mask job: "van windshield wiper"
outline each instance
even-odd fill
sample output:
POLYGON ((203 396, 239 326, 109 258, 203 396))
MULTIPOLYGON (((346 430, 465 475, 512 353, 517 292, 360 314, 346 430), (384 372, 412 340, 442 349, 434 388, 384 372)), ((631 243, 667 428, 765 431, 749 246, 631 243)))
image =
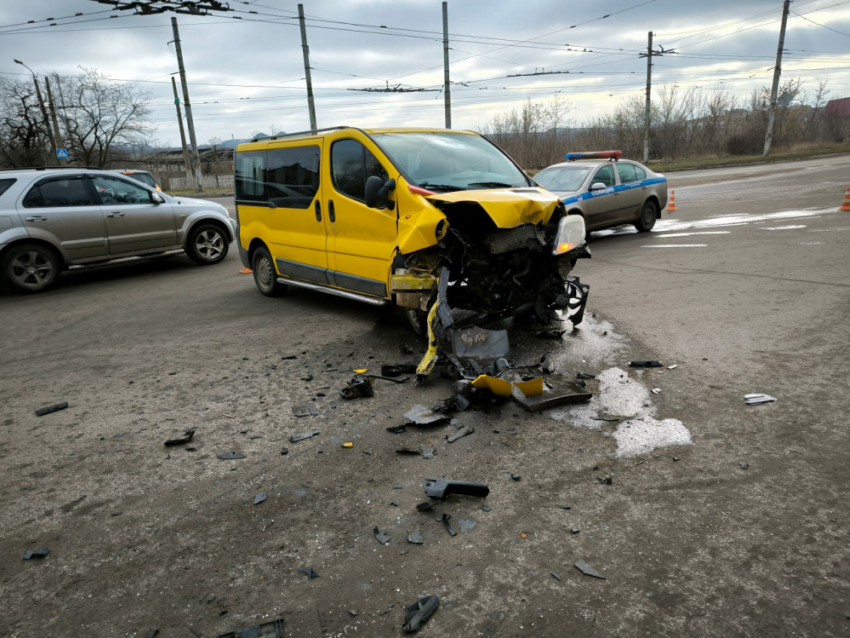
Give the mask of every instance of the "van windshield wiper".
POLYGON ((467 190, 463 187, 454 185, 438 184, 434 184, 426 182, 423 182, 417 185, 423 188, 439 190, 450 191, 454 191, 467 190))
POLYGON ((501 182, 476 182, 468 184, 468 186, 482 186, 486 188, 514 188, 514 185, 501 182))

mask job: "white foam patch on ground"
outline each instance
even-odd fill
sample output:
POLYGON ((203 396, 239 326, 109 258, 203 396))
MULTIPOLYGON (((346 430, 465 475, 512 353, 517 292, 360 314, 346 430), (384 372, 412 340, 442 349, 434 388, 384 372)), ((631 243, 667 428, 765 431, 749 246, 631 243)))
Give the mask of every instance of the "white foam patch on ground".
POLYGON ((702 235, 711 235, 730 234, 730 231, 704 231, 702 232, 692 232, 676 233, 660 234, 656 238, 663 239, 667 238, 680 237, 702 235))
POLYGON ((807 227, 804 225, 787 225, 785 226, 765 227, 761 228, 764 230, 781 230, 802 229, 807 227))
POLYGON ((616 453, 617 458, 626 458, 648 453, 659 448, 694 444, 689 431, 678 419, 665 419, 660 421, 656 419, 656 409, 651 400, 649 390, 638 380, 630 377, 628 372, 615 366, 598 375, 599 390, 588 403, 576 406, 566 410, 553 410, 549 416, 555 420, 567 422, 575 426, 598 430, 607 422, 593 418, 603 414, 627 416, 633 417, 619 423, 614 433, 604 433, 614 438, 618 445, 616 453))
POLYGON ((834 207, 826 209, 815 209, 795 210, 756 214, 734 214, 718 216, 706 219, 687 221, 676 219, 666 219, 658 220, 654 228, 655 232, 679 231, 720 227, 749 224, 754 222, 775 221, 790 219, 797 219, 813 217, 838 212, 834 207))
POLYGON ((688 248, 707 247, 707 244, 657 244, 653 245, 642 245, 641 248, 688 248))
POLYGON ((629 225, 596 231, 591 231, 595 237, 600 237, 635 234, 639 231, 633 226, 629 225))
MULTIPOLYGON (((557 370, 574 369, 579 363, 594 367, 603 366, 608 359, 613 357, 621 347, 625 338, 616 333, 612 324, 606 321, 594 317, 586 313, 583 322, 564 335, 557 350, 551 353, 557 370)), ((572 325, 568 321, 564 323, 568 327, 572 325)))

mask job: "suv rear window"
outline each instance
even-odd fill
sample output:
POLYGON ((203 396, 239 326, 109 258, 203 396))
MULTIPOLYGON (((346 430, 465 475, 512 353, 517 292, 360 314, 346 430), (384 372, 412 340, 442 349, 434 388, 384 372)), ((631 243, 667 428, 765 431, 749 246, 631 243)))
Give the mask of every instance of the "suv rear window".
POLYGON ((89 206, 93 204, 81 177, 75 178, 61 178, 43 182, 33 187, 27 194, 23 201, 24 208, 89 206))
POLYGON ((15 179, 0 179, 0 196, 2 196, 5 191, 17 180, 15 179))

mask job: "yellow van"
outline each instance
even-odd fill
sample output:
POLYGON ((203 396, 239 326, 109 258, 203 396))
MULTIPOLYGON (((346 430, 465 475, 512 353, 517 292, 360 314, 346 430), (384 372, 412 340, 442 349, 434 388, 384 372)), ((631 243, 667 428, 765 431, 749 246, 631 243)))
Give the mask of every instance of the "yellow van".
MULTIPOLYGON (((235 155, 235 191, 240 257, 246 267, 252 269, 257 287, 265 296, 280 296, 292 285, 379 305, 394 303, 403 308, 415 329, 421 333, 440 322, 435 303, 440 296, 444 305, 492 320, 534 310, 542 320, 562 310, 577 324, 581 319, 588 289, 569 274, 578 257, 587 256, 584 222, 580 216, 567 216, 559 197, 537 186, 514 161, 489 140, 473 132, 424 129, 364 129, 341 127, 310 133, 277 136, 239 145, 235 155)), ((443 328, 451 320, 443 313, 443 328)))

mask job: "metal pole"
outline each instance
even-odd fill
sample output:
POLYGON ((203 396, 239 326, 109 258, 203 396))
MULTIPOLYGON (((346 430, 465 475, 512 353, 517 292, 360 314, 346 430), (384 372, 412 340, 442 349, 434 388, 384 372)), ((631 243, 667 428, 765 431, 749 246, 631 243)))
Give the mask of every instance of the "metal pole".
POLYGON ((192 171, 192 167, 186 141, 186 137, 182 118, 179 98, 175 79, 173 74, 171 78, 173 88, 174 102, 176 109, 184 161, 186 166, 186 172, 188 178, 192 171))
POLYGON ((647 63, 646 103, 645 110, 645 125, 643 155, 643 162, 647 163, 649 159, 650 133, 651 127, 651 85, 652 57, 653 53, 652 49, 653 39, 653 34, 651 30, 648 34, 647 63))
MULTIPOLYGON (((309 48, 307 43, 307 39, 303 4, 298 4, 298 11, 305 72, 308 104, 311 132, 316 135, 317 129, 317 123, 312 85, 309 55, 309 48)), ((274 134, 274 130, 269 133, 274 134)))
POLYGON ((769 155, 771 147, 777 102, 777 96, 781 72, 781 66, 785 35, 787 20, 790 8, 790 0, 785 0, 783 6, 783 11, 777 53, 776 64, 774 68, 774 72, 768 116, 768 122, 763 153, 763 157, 769 155))
POLYGON ((49 118, 44 103, 37 77, 34 71, 21 61, 17 59, 13 59, 15 63, 20 65, 30 71, 34 82, 38 103, 43 116, 44 126, 49 141, 54 150, 52 156, 55 160, 55 150, 56 146, 51 129, 49 118))
MULTIPOLYGON (((58 149, 63 141, 59 126, 56 109, 54 103, 50 84, 49 77, 45 76, 45 82, 48 99, 49 108, 53 124, 55 141, 58 149)), ((68 159, 59 159, 57 156, 57 161, 60 166, 64 166, 68 164, 68 159)))
POLYGON ((451 106, 450 83, 449 56, 448 23, 448 12, 447 3, 445 0, 442 4, 443 40, 444 66, 444 89, 445 111, 445 128, 451 129, 451 106))
POLYGON ((200 160, 194 127, 187 83, 176 16, 171 18, 175 47, 177 56, 187 122, 192 152, 191 155, 193 162, 193 179, 196 183, 195 185, 198 191, 202 192, 204 191, 201 172, 200 160))

